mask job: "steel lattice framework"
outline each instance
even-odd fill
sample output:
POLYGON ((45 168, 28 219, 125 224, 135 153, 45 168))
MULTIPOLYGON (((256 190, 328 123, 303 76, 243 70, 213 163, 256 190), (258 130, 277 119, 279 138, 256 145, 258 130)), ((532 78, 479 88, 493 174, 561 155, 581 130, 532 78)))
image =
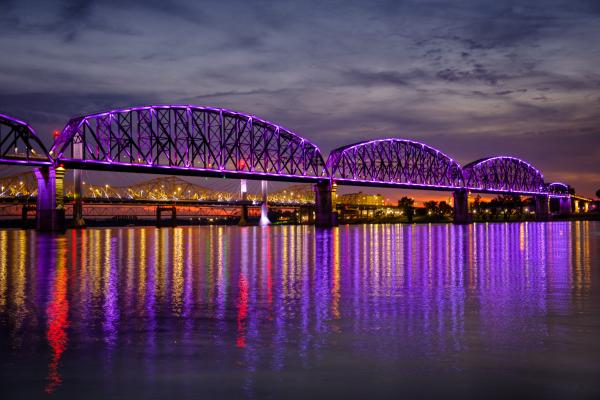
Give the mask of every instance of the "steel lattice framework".
POLYGON ((0 198, 8 198, 31 197, 37 195, 37 180, 33 172, 25 172, 0 178, 0 198))
POLYGON ((17 119, 1 114, 0 115, 0 164, 21 164, 37 166, 48 165, 52 165, 52 161, 48 154, 47 150, 37 136, 34 130, 26 123, 17 119))
POLYGON ((463 178, 460 165, 454 160, 440 151, 422 143, 404 139, 389 138, 385 139, 361 142, 333 150, 327 161, 327 167, 333 180, 341 184, 402 187, 438 190, 446 190, 459 188, 463 186, 463 178))
POLYGON ((323 158, 317 146, 287 129, 256 117, 227 110, 187 105, 167 105, 122 109, 75 118, 70 121, 55 142, 52 151, 58 162, 68 168, 110 170, 204 176, 313 182, 327 179, 327 173, 323 158))
POLYGON ((547 191, 550 196, 555 197, 564 197, 569 196, 569 186, 566 184, 559 182, 552 182, 554 183, 549 183, 546 188, 547 191))
POLYGON ((543 176, 541 172, 525 161, 514 157, 502 156, 481 159, 468 164, 463 167, 463 174, 465 178, 465 186, 470 190, 481 192, 496 193, 533 194, 537 194, 546 193, 546 189, 543 176))

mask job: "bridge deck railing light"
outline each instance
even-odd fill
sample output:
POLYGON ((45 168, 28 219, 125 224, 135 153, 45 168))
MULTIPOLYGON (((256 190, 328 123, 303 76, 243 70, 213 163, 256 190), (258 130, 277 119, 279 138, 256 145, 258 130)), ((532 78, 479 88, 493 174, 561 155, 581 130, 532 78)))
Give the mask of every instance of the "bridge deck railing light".
POLYGON ((121 109, 74 118, 66 126, 56 140, 52 150, 58 163, 68 168, 168 174, 311 182, 319 182, 327 179, 328 175, 324 160, 318 147, 308 140, 285 128, 257 117, 228 110, 190 105, 164 105, 121 109))

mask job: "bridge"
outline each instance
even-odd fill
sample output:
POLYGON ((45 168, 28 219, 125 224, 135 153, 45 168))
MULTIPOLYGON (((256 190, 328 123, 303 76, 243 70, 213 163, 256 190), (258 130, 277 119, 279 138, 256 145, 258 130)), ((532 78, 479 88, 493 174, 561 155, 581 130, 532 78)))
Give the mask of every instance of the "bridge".
POLYGON ((468 206, 469 193, 491 193, 533 196, 536 200, 536 213, 539 220, 547 220, 549 197, 558 197, 565 214, 570 208, 571 196, 566 183, 544 183, 543 173, 527 162, 512 156, 497 156, 479 159, 463 166, 441 151, 423 143, 401 138, 386 138, 347 145, 333 150, 325 160, 317 145, 286 128, 254 116, 229 110, 191 105, 159 105, 114 110, 72 118, 57 137, 48 152, 30 125, 7 115, 0 115, 0 164, 34 166, 37 183, 36 212, 39 230, 64 231, 65 221, 64 176, 66 168, 74 170, 73 218, 76 225, 83 225, 83 211, 82 170, 125 172, 241 179, 241 201, 248 200, 245 180, 261 180, 263 189, 260 202, 266 219, 267 196, 266 181, 282 181, 308 183, 314 186, 315 224, 323 227, 336 226, 335 193, 338 185, 385 187, 453 192, 454 223, 467 223, 471 221, 468 206))

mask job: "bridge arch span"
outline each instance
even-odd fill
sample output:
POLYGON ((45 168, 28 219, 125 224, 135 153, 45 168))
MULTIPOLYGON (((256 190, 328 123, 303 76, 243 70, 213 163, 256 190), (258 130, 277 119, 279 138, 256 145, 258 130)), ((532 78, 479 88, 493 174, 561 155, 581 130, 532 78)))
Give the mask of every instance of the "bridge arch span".
POLYGON ((189 105, 158 105, 115 110, 73 118, 65 127, 52 148, 58 163, 77 169, 98 169, 171 174, 301 181, 319 181, 328 177, 321 151, 315 144, 291 131, 273 123, 254 116, 224 109, 189 105))
POLYGON ((0 114, 0 164, 20 164, 34 166, 52 165, 53 162, 47 150, 30 125, 20 120, 6 115, 0 114))
POLYGON ((333 180, 342 184, 401 187, 440 190, 451 190, 462 187, 463 182, 462 169, 456 161, 439 150, 422 143, 406 139, 389 138, 361 142, 342 147, 332 151, 327 160, 327 167, 333 180))
POLYGON ((560 182, 554 182, 547 184, 546 189, 549 195, 554 196, 560 197, 561 196, 568 196, 569 194, 569 187, 567 184, 560 182))
POLYGON ((529 163, 519 158, 508 156, 497 156, 480 159, 468 164, 463 167, 466 188, 473 191, 493 193, 536 194, 542 194, 546 192, 543 175, 540 171, 529 163))

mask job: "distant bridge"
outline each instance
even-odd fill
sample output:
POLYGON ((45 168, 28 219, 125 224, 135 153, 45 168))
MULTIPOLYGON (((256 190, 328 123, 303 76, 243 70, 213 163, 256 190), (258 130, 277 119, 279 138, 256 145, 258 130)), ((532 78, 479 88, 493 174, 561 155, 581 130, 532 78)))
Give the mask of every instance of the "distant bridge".
POLYGON ((348 185, 453 191, 455 223, 469 223, 468 193, 493 193, 535 196, 539 219, 545 219, 548 214, 548 197, 553 196, 564 198, 565 205, 570 199, 567 185, 560 183, 545 183, 541 172, 526 161, 511 156, 496 156, 481 159, 463 166, 444 153, 428 145, 407 139, 391 138, 360 142, 333 150, 325 161, 319 148, 313 143, 290 130, 254 116, 223 109, 186 105, 163 105, 120 109, 73 118, 56 138, 51 150, 47 151, 30 126, 11 117, 0 115, 0 163, 33 166, 37 168, 39 229, 60 229, 64 207, 62 193, 65 168, 75 169, 75 213, 81 215, 81 170, 94 170, 299 182, 315 184, 316 224, 323 226, 335 225, 335 185, 348 185))

